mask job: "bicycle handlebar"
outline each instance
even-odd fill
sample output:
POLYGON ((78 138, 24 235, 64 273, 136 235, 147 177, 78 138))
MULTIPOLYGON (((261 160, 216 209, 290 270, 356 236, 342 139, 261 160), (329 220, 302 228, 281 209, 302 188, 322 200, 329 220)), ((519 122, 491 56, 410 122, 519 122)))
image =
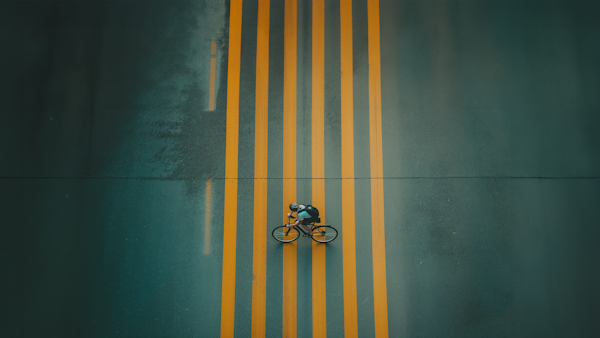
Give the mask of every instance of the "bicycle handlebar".
POLYGON ((288 225, 291 225, 292 224, 290 220, 290 218, 295 219, 295 217, 294 217, 290 215, 289 217, 288 215, 288 225))

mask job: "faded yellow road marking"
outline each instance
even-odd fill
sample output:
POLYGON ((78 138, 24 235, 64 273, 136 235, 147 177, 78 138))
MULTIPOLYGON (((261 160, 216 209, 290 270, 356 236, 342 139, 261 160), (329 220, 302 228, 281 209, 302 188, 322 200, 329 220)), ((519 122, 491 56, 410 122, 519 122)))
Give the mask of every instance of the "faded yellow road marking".
POLYGON ((224 199, 224 223, 223 256, 221 320, 221 337, 234 337, 235 292, 236 252, 237 218, 237 186, 238 164, 239 122, 239 96, 240 74, 241 38, 242 10, 242 0, 231 0, 230 17, 228 75, 227 99, 226 142, 225 184, 224 199))
POLYGON ((352 30, 352 0, 340 0, 340 18, 341 58, 341 146, 342 180, 343 264, 344 325, 345 337, 358 337, 357 320, 357 301, 356 268, 355 223, 354 151, 353 137, 354 133, 353 128, 353 53, 352 30))
MULTIPOLYGON (((312 204, 320 209, 321 222, 325 223, 324 155, 324 19, 324 0, 313 0, 312 35, 312 137, 312 204)), ((313 319, 313 338, 323 338, 327 337, 326 312, 326 245, 312 241, 312 275, 313 295, 312 299, 313 319)))
POLYGON ((266 312, 266 271, 267 251, 266 247, 267 225, 267 192, 268 162, 268 91, 269 69, 269 38, 270 0, 260 0, 258 6, 256 82, 255 117, 255 151, 254 208, 253 265, 252 304, 252 319, 251 330, 253 338, 265 338, 266 312))
POLYGON ((369 104, 370 154, 371 188, 371 195, 373 267, 374 305, 375 331, 376 337, 388 337, 388 321, 387 298, 385 243, 384 196, 383 177, 382 146, 381 101, 381 80, 380 35, 379 0, 368 0, 368 44, 369 66, 369 104))
POLYGON ((206 256, 210 254, 210 230, 211 208, 211 193, 212 179, 208 178, 206 182, 206 192, 205 215, 205 248, 204 252, 206 256))
MULTIPOLYGON (((296 115, 297 57, 297 0, 285 0, 284 33, 285 38, 284 45, 284 102, 283 131, 283 203, 284 213, 289 212, 288 204, 296 201, 296 115)), ((297 278, 297 246, 296 242, 284 244, 283 251, 283 337, 295 338, 297 334, 297 298, 296 294, 297 278)))
POLYGON ((214 42, 214 38, 211 42, 211 65, 210 72, 209 103, 209 111, 215 110, 215 92, 216 70, 216 54, 217 50, 215 40, 214 42))

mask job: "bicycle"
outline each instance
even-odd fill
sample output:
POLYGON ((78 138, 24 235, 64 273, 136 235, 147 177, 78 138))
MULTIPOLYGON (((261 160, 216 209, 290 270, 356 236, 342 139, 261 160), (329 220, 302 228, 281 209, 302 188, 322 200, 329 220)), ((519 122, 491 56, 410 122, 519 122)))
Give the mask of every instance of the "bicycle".
MULTIPOLYGON (((304 237, 309 237, 307 232, 303 228, 302 226, 291 226, 290 218, 296 218, 292 216, 288 216, 288 224, 275 228, 272 232, 272 236, 278 241, 284 243, 289 243, 298 240, 301 231, 304 237)), ((315 225, 315 223, 320 222, 320 218, 315 221, 307 225, 312 226, 312 236, 309 236, 315 241, 321 243, 327 243, 332 241, 339 235, 336 229, 329 225, 315 225)))

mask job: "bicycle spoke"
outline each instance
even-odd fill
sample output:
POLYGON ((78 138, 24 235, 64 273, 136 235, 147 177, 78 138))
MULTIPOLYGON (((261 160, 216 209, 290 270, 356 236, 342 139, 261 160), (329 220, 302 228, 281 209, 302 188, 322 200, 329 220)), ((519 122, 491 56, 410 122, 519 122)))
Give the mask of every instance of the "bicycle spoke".
POLYGON ((289 228, 284 226, 280 227, 277 227, 277 228, 273 230, 272 235, 275 239, 279 241, 284 243, 291 242, 295 240, 299 237, 299 233, 297 229, 293 228, 289 228))
POLYGON ((318 242, 325 243, 329 242, 333 240, 337 237, 337 232, 333 227, 327 226, 320 226, 314 229, 313 230, 313 237, 312 235, 313 240, 317 241, 318 242))

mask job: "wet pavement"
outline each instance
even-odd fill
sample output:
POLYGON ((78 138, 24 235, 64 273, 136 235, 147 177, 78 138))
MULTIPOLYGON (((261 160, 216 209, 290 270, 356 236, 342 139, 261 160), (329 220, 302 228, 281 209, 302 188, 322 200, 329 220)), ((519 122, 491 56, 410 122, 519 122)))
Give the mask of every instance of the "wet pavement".
MULTIPOLYGON (((213 337, 221 335, 223 244, 231 234, 224 230, 227 89, 230 3, 221 1, 153 2, 0 2, 0 188, 2 261, 0 335, 7 337, 213 337), (215 109, 210 111, 211 43, 216 43, 214 94, 215 109)), ((381 1, 381 102, 387 304, 389 337, 596 337, 600 332, 599 210, 600 200, 600 20, 600 2, 381 1)), ((375 337, 369 114, 369 74, 367 1, 353 1, 354 206, 342 206, 342 162, 340 4, 325 0, 325 204, 319 208, 341 236, 326 246, 326 328, 328 337, 344 337, 344 215, 349 208, 355 211, 357 328, 359 337, 375 337)), ((257 21, 258 2, 245 0, 242 7, 234 336, 252 337, 253 238, 257 21)), ((268 153, 265 336, 283 336, 283 245, 272 239, 269 232, 282 221, 284 162, 289 149, 284 149, 284 1, 270 2, 268 153)), ((296 170, 297 200, 312 203, 312 2, 297 2, 297 123, 296 170)), ((297 241, 297 337, 313 336, 313 246, 307 238, 297 241)))

